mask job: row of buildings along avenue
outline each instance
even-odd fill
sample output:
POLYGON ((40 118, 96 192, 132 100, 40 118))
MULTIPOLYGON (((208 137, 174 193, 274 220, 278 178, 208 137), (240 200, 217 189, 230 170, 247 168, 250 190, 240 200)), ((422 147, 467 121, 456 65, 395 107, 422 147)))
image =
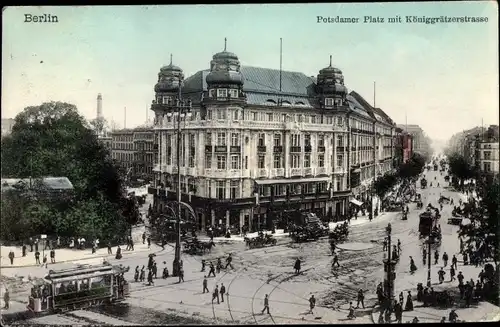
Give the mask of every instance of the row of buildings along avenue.
POLYGON ((160 69, 151 108, 154 112, 154 130, 158 153, 155 158, 154 181, 149 190, 154 196, 154 206, 161 212, 168 201, 176 199, 177 179, 177 143, 179 139, 180 186, 183 200, 194 208, 197 227, 203 230, 206 226, 223 224, 238 229, 245 225, 251 230, 270 227, 272 221, 279 221, 283 213, 300 210, 314 212, 323 217, 335 218, 347 214, 351 203, 365 202, 370 199, 370 186, 375 178, 393 169, 411 155, 411 137, 398 128, 384 111, 371 105, 356 92, 347 90, 341 70, 330 65, 320 70, 316 79, 302 73, 241 65, 236 55, 225 50, 213 56, 209 68, 185 78, 182 69, 170 63, 160 69), (187 105, 191 110, 185 114, 187 105), (177 127, 182 131, 178 136, 177 127))

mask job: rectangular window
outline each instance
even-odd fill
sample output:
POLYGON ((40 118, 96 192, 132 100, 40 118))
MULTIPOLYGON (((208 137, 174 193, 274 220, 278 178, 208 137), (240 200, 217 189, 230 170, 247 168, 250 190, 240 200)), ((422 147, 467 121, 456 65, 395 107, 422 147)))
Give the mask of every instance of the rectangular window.
POLYGON ((225 199, 226 197, 226 192, 225 181, 216 181, 216 195, 217 199, 225 199))
POLYGON ((258 158, 258 168, 261 169, 265 168, 265 156, 263 155, 259 155, 258 158))
POLYGON ((267 121, 272 122, 273 120, 273 114, 271 113, 267 113, 267 121))
POLYGON ((341 180, 340 178, 336 180, 336 185, 337 191, 341 191, 343 190, 342 183, 342 178, 341 180))
POLYGON ((217 169, 224 170, 226 169, 226 155, 217 155, 217 169))
POLYGON ((234 89, 230 89, 229 92, 229 97, 234 98, 238 98, 238 90, 234 89))
POLYGON ((291 157, 291 168, 300 168, 300 155, 298 154, 292 154, 291 157))
POLYGON ((220 133, 217 133, 217 145, 220 146, 226 146, 226 133, 222 132, 218 132, 220 133))
POLYGON ((300 134, 292 134, 291 136, 292 142, 292 146, 295 147, 300 147, 300 134))
POLYGON ((256 112, 252 112, 252 120, 254 121, 258 121, 258 113, 256 112))
POLYGON ((239 118, 239 111, 237 110, 233 110, 232 113, 232 119, 235 120, 239 120, 240 116, 239 118))
POLYGON ((324 154, 319 154, 318 157, 318 167, 324 167, 324 162, 325 158, 324 154))
POLYGON ((212 133, 206 133, 206 136, 205 145, 212 145, 212 133))
POLYGON ((490 172, 491 170, 491 163, 489 162, 485 162, 484 165, 484 171, 486 172, 490 172))
POLYGON ((491 151, 484 151, 484 160, 491 160, 491 151))
POLYGON ((172 97, 167 96, 163 96, 163 104, 171 104, 172 101, 172 97))
POLYGON ((312 124, 316 124, 316 116, 312 115, 314 116, 311 116, 311 122, 312 124))
POLYGON ((337 167, 343 167, 343 162, 344 160, 343 155, 339 154, 337 156, 337 167))
POLYGON ((287 114, 282 114, 281 116, 281 120, 282 122, 286 122, 286 120, 287 114))
POLYGON ((238 155, 231 155, 231 169, 241 169, 240 162, 240 156, 238 155))
POLYGON ((309 168, 311 164, 311 157, 309 153, 306 153, 304 156, 304 168, 309 168))
POLYGON ((213 119, 212 110, 207 110, 206 120, 211 120, 213 119))
POLYGON ((230 197, 231 199, 235 199, 239 197, 239 182, 238 180, 230 181, 230 197))
POLYGON ((190 148, 191 147, 195 147, 195 135, 193 134, 189 134, 189 140, 188 140, 190 148))
POLYGON ((218 109, 217 112, 217 119, 220 120, 225 120, 226 118, 226 109, 218 109))
POLYGON ((220 98, 226 98, 228 95, 228 90, 226 89, 217 89, 217 97, 220 98))
POLYGON ((324 135, 319 135, 318 138, 318 146, 323 147, 325 146, 325 139, 324 135))
POLYGON ((274 146, 281 146, 282 144, 281 140, 282 136, 281 134, 274 134, 274 146))
POLYGON ((325 106, 333 106, 334 104, 333 98, 325 98, 325 106))
POLYGON ((239 146, 240 144, 240 142, 239 133, 232 133, 231 136, 231 146, 239 146))
POLYGON ((304 137, 304 142, 305 146, 311 146, 311 135, 309 134, 305 134, 304 137))
POLYGON ((337 146, 339 147, 343 147, 344 145, 344 139, 343 135, 337 135, 337 146))
POLYGON ((265 135, 266 137, 265 133, 259 133, 258 144, 258 146, 265 146, 265 135))
POLYGON ((194 156, 192 155, 190 155, 188 159, 189 160, 189 164, 188 162, 190 168, 194 168, 194 156))
POLYGON ((338 126, 342 126, 343 124, 343 120, 341 116, 337 117, 337 124, 338 126))
POLYGON ((274 161, 273 159, 274 163, 273 166, 275 169, 282 168, 282 159, 283 159, 281 154, 275 154, 274 157, 274 161))

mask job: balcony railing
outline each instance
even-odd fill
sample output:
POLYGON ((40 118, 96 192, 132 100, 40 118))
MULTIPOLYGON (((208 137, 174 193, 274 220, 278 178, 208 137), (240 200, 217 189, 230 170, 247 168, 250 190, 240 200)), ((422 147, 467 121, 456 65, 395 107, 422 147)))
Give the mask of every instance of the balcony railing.
POLYGON ((227 152, 227 146, 215 146, 215 152, 218 153, 223 153, 227 152))
POLYGON ((258 147, 257 145, 257 152, 266 152, 266 146, 259 145, 258 147))
POLYGON ((300 152, 298 153, 302 152, 301 149, 301 147, 299 146, 291 146, 290 148, 290 152, 300 152))
POLYGON ((318 152, 325 152, 325 146, 318 146, 317 151, 318 152))
POLYGON ((265 168, 262 168, 258 169, 257 173, 257 177, 261 178, 263 177, 267 177, 268 173, 266 169, 265 168))
POLYGON ((210 145, 206 145, 205 148, 205 152, 212 152, 212 146, 210 145))
POLYGON ((230 146, 230 153, 240 153, 241 151, 241 147, 239 146, 230 146))
POLYGON ((281 146, 274 146, 273 148, 273 152, 276 153, 282 153, 283 151, 283 147, 281 146))
POLYGON ((277 177, 283 177, 285 176, 284 171, 285 173, 284 168, 274 168, 276 169, 272 169, 271 174, 271 176, 272 178, 277 177))
POLYGON ((326 168, 324 167, 319 167, 317 168, 316 169, 316 175, 321 175, 326 174, 326 168))
POLYGON ((291 171, 291 176, 302 176, 302 168, 292 168, 291 171))
POLYGON ((313 175, 313 169, 309 167, 308 168, 304 168, 303 171, 304 171, 304 175, 313 175))

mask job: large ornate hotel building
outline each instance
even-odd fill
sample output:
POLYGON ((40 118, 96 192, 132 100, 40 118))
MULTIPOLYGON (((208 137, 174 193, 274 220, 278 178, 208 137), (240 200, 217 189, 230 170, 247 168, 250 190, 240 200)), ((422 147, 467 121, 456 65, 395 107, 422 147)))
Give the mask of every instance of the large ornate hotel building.
POLYGON ((177 160, 176 156, 178 101, 180 97, 192 106, 191 115, 181 114, 180 168, 182 199, 194 208, 198 228, 222 224, 239 228, 246 225, 252 230, 270 227, 272 220, 278 220, 283 212, 300 210, 315 212, 324 217, 335 218, 347 213, 350 201, 355 197, 362 202, 368 198, 370 185, 374 177, 393 168, 394 123, 381 109, 372 107, 355 92, 347 93, 342 72, 331 65, 319 71, 317 80, 302 73, 255 67, 241 66, 236 54, 224 50, 214 55, 208 70, 200 71, 185 79, 182 70, 171 64, 160 69, 151 108, 155 113, 155 128, 159 152, 154 171, 157 175, 155 185, 148 191, 154 195, 154 204, 160 211, 168 200, 176 200, 177 178, 177 160))

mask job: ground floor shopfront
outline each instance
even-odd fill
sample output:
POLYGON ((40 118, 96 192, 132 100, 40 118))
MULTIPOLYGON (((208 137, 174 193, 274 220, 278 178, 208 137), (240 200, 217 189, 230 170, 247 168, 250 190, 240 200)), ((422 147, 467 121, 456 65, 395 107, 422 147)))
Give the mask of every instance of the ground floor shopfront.
MULTIPOLYGON (((299 212, 313 212, 326 221, 337 221, 343 219, 348 213, 349 207, 350 191, 335 193, 329 193, 295 196, 270 198, 268 197, 228 200, 205 199, 191 195, 183 194, 182 201, 188 203, 193 209, 194 214, 183 213, 181 217, 186 217, 193 222, 197 230, 203 230, 207 227, 212 226, 216 227, 221 226, 229 227, 234 231, 241 232, 242 226, 247 226, 249 231, 266 230, 272 229, 273 223, 276 228, 283 228, 283 224, 286 224, 289 215, 299 212)), ((165 208, 176 199, 174 193, 168 190, 163 190, 159 192, 155 189, 150 189, 149 193, 154 195, 153 206, 156 212, 168 214, 169 210, 165 208)))

